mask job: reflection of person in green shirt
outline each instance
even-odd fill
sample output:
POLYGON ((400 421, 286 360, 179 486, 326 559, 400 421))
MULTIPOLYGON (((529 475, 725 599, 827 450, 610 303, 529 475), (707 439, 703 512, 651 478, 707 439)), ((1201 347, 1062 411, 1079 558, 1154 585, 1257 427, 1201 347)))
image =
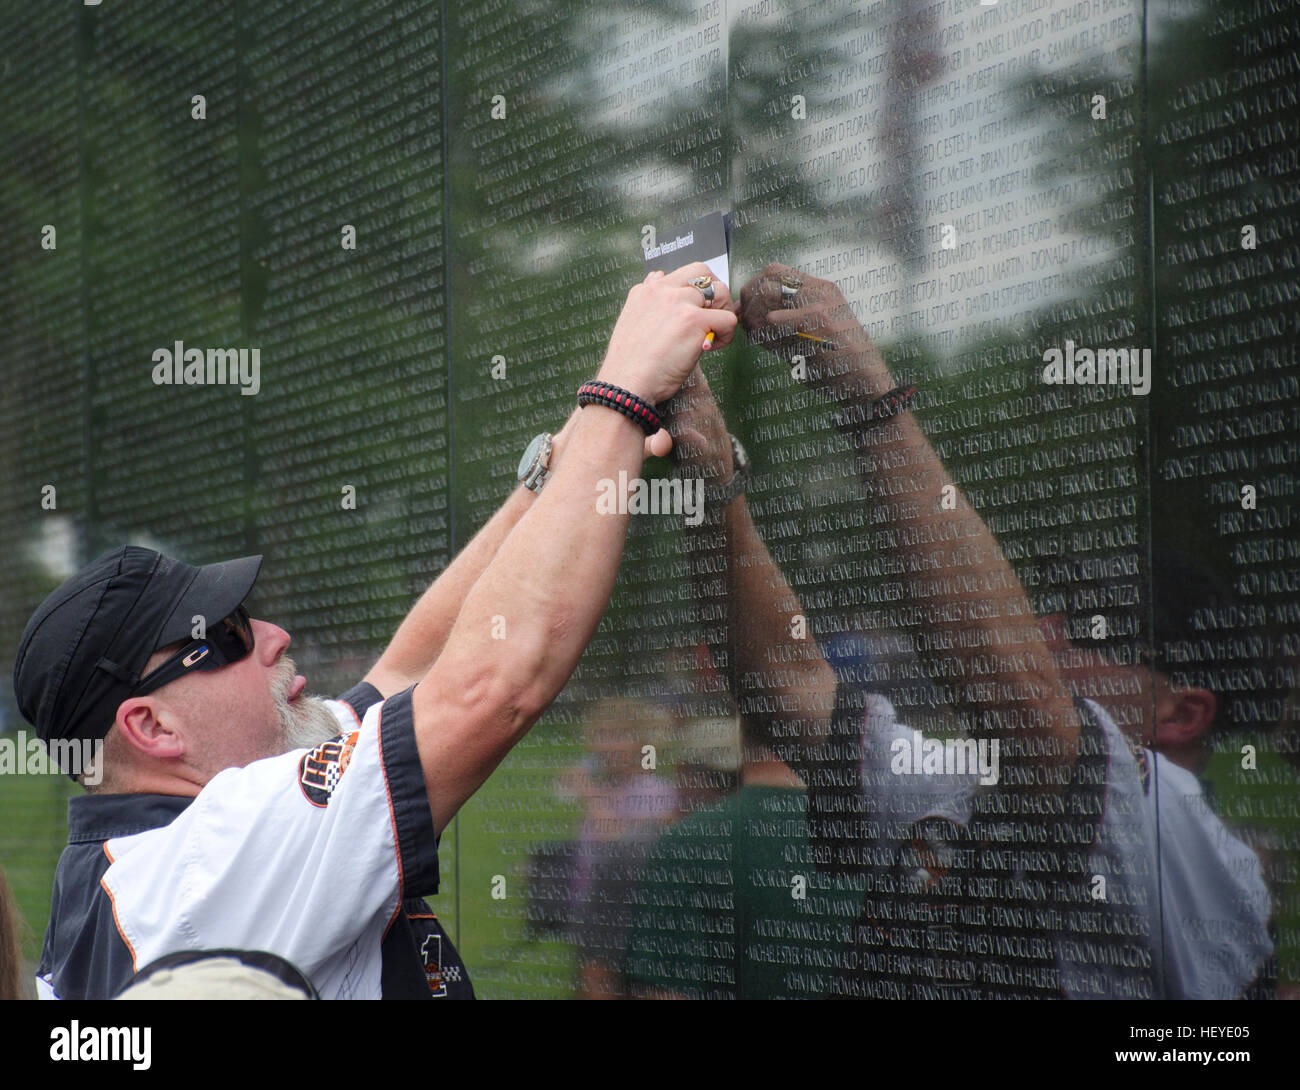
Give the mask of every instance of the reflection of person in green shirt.
POLYGON ((634 917, 622 966, 630 996, 717 999, 821 998, 826 994, 861 904, 862 892, 815 871, 805 819, 806 795, 794 773, 763 747, 748 740, 740 790, 724 802, 691 815, 662 835, 651 849, 635 899, 634 917))

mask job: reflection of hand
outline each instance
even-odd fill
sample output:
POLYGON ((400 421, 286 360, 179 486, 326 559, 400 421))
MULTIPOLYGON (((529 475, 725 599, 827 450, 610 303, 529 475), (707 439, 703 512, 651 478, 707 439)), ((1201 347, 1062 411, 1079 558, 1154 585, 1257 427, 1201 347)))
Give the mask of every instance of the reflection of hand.
POLYGON ((772 262, 741 289, 740 319, 751 341, 769 348, 791 364, 795 355, 803 357, 804 365, 800 373, 807 383, 843 405, 884 394, 893 384, 881 357, 835 283, 806 275, 788 266, 772 262), (792 277, 802 282, 793 299, 782 296, 782 277, 792 277))
POLYGON ((731 443, 723 418, 701 369, 697 365, 670 404, 670 431, 674 438, 677 463, 684 477, 704 479, 709 486, 729 481, 734 471, 731 443))
POLYGON ((715 348, 730 343, 738 320, 726 283, 713 278, 713 299, 707 302, 699 289, 688 282, 692 277, 712 275, 703 263, 695 262, 667 274, 657 271, 632 288, 613 332, 598 378, 622 387, 657 405, 674 395, 695 366, 704 350, 706 333, 716 334, 715 348))

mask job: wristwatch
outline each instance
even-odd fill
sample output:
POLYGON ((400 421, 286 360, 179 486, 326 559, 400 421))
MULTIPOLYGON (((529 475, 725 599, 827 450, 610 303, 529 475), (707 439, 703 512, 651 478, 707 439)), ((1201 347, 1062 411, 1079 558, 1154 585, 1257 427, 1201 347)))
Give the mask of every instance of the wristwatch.
POLYGON ((724 483, 712 487, 705 485, 704 496, 706 503, 716 507, 724 506, 746 491, 751 475, 751 466, 744 448, 734 435, 729 434, 733 457, 733 475, 724 483))
POLYGON ((552 434, 543 432, 535 436, 528 445, 519 463, 517 474, 518 481, 530 490, 536 493, 540 491, 550 476, 550 459, 552 448, 552 434))
MULTIPOLYGON (((739 440, 729 433, 728 437, 731 445, 733 458, 733 472, 730 478, 724 483, 713 485, 706 483, 703 490, 703 496, 705 503, 714 508, 721 508, 745 492, 751 477, 751 468, 749 459, 739 440)), ((674 476, 682 476, 682 468, 679 464, 673 471, 674 476)))

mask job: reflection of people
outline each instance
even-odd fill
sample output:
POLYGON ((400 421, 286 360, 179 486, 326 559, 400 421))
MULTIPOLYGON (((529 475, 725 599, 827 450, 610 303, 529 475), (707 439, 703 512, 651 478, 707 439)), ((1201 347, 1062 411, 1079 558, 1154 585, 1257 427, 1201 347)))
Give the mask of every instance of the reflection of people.
POLYGON ((646 847, 664 827, 678 818, 677 793, 674 783, 642 765, 643 744, 659 742, 660 726, 645 716, 643 703, 629 699, 605 698, 588 709, 586 725, 586 759, 567 773, 561 791, 582 802, 584 812, 575 844, 570 891, 570 937, 578 951, 578 998, 615 998, 623 992, 615 969, 624 949, 630 896, 639 881, 646 847))
MULTIPOLYGON (((1235 998, 1250 988, 1250 995, 1267 996, 1273 988, 1267 958, 1273 947, 1268 933, 1270 898, 1256 852, 1225 825, 1211 804, 1202 780, 1211 752, 1211 736, 1221 723, 1224 697, 1184 669, 1179 657, 1198 640, 1190 620, 1195 610, 1222 609, 1227 591, 1168 547, 1156 545, 1151 582, 1154 645, 1143 664, 1127 664, 1115 650, 1098 649, 1067 639, 1063 614, 1046 616, 1040 624, 1055 654, 1060 673, 1074 692, 1091 695, 1106 714, 1098 716, 1108 758, 1102 804, 1108 816, 1100 823, 1087 860, 1092 873, 1107 875, 1109 901, 1147 906, 1141 917, 1153 941, 1153 977, 1170 997, 1235 998), (1163 902, 1163 923, 1157 929, 1152 906, 1163 902)), ((1079 964, 1075 972, 1085 978, 1090 967, 1079 964)))
POLYGON ((807 833, 804 789, 794 772, 771 752, 750 723, 743 723, 744 753, 739 790, 724 800, 689 815, 659 838, 649 853, 635 901, 637 911, 627 938, 623 971, 631 996, 645 998, 761 999, 823 997, 831 985, 822 950, 844 943, 856 914, 860 893, 845 892, 817 874, 807 833))
POLYGON ((93 794, 70 801, 70 842, 60 861, 37 986, 45 997, 107 998, 138 968, 168 954, 197 949, 265 950, 299 967, 324 998, 471 995, 459 957, 420 899, 438 887, 438 837, 451 818, 556 696, 596 627, 613 585, 627 527, 626 515, 600 513, 593 502, 600 479, 638 473, 647 445, 664 450, 653 405, 668 399, 695 365, 709 332, 725 345, 736 324, 725 285, 694 286, 707 269, 693 264, 670 274, 652 273, 628 295, 587 406, 569 422, 542 489, 521 488, 418 601, 364 681, 334 702, 308 697, 286 654, 288 633, 243 611, 261 563, 257 556, 197 568, 130 545, 105 554, 47 597, 27 625, 16 658, 14 681, 19 707, 43 739, 102 739, 102 782, 93 794))
POLYGON ((649 838, 677 816, 677 792, 672 782, 643 768, 643 746, 649 738, 657 744, 666 724, 643 714, 644 703, 627 698, 604 698, 589 707, 585 724, 586 756, 583 761, 565 772, 560 791, 581 801, 584 811, 578 840, 585 845, 631 838, 649 838))
MULTIPOLYGON (((874 537, 883 570, 904 573, 895 584, 927 631, 921 647, 972 731, 968 741, 926 741, 897 721, 890 703, 877 696, 855 705, 810 641, 793 638, 790 616, 802 612, 738 501, 725 515, 731 674, 740 701, 770 708, 790 738, 789 758, 810 785, 810 827, 827 868, 860 876, 868 885, 856 940, 845 953, 841 987, 847 994, 1010 996, 1235 996, 1252 984, 1269 952, 1268 903, 1256 860, 1201 801, 1193 778, 1146 746, 1130 743, 1102 703, 1070 699, 1071 678, 1056 662, 1062 647, 1042 633, 1012 570, 985 525, 956 490, 907 407, 911 392, 899 389, 834 285, 771 265, 741 292, 741 313, 747 332, 789 358, 802 355, 806 379, 836 402, 838 423, 859 456, 864 487, 889 507, 888 530, 874 537), (997 742, 1003 746, 1002 777, 994 786, 947 759, 899 762, 903 753, 972 754, 997 742)), ((1139 671, 1159 699, 1156 724, 1139 723, 1139 732, 1190 738, 1187 719, 1206 727, 1207 694, 1172 686, 1158 673, 1139 671)))
POLYGON ((3 870, 0 870, 0 1001, 24 998, 22 983, 21 919, 3 870))

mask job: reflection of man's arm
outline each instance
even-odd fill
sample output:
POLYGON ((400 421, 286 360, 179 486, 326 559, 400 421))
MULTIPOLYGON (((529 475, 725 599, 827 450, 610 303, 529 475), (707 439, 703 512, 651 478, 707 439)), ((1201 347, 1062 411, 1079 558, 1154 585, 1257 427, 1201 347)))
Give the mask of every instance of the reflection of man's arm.
MULTIPOLYGON (((788 724, 801 719, 818 735, 824 734, 834 702, 835 680, 814 639, 795 624, 803 609, 757 532, 742 494, 724 504, 706 501, 700 524, 685 527, 696 599, 702 603, 722 603, 722 624, 705 625, 706 637, 715 662, 739 708, 765 739, 790 735, 788 724)), ((697 369, 674 401, 673 417, 678 463, 684 478, 702 478, 710 492, 731 480, 735 467, 725 424, 702 373, 697 369)))
POLYGON ((990 531, 954 485, 910 410, 879 421, 870 413, 875 401, 895 387, 887 368, 833 283, 804 277, 793 309, 781 302, 781 278, 796 272, 773 264, 741 291, 741 319, 752 339, 769 345, 788 359, 802 353, 808 381, 838 404, 840 426, 853 443, 865 490, 889 511, 873 541, 878 553, 897 558, 904 604, 913 607, 918 625, 928 633, 922 654, 945 680, 946 695, 974 732, 1002 735, 1017 729, 1057 740, 1041 760, 1063 784, 1074 766, 1079 725, 1074 705, 1056 669, 1021 585, 990 531))

